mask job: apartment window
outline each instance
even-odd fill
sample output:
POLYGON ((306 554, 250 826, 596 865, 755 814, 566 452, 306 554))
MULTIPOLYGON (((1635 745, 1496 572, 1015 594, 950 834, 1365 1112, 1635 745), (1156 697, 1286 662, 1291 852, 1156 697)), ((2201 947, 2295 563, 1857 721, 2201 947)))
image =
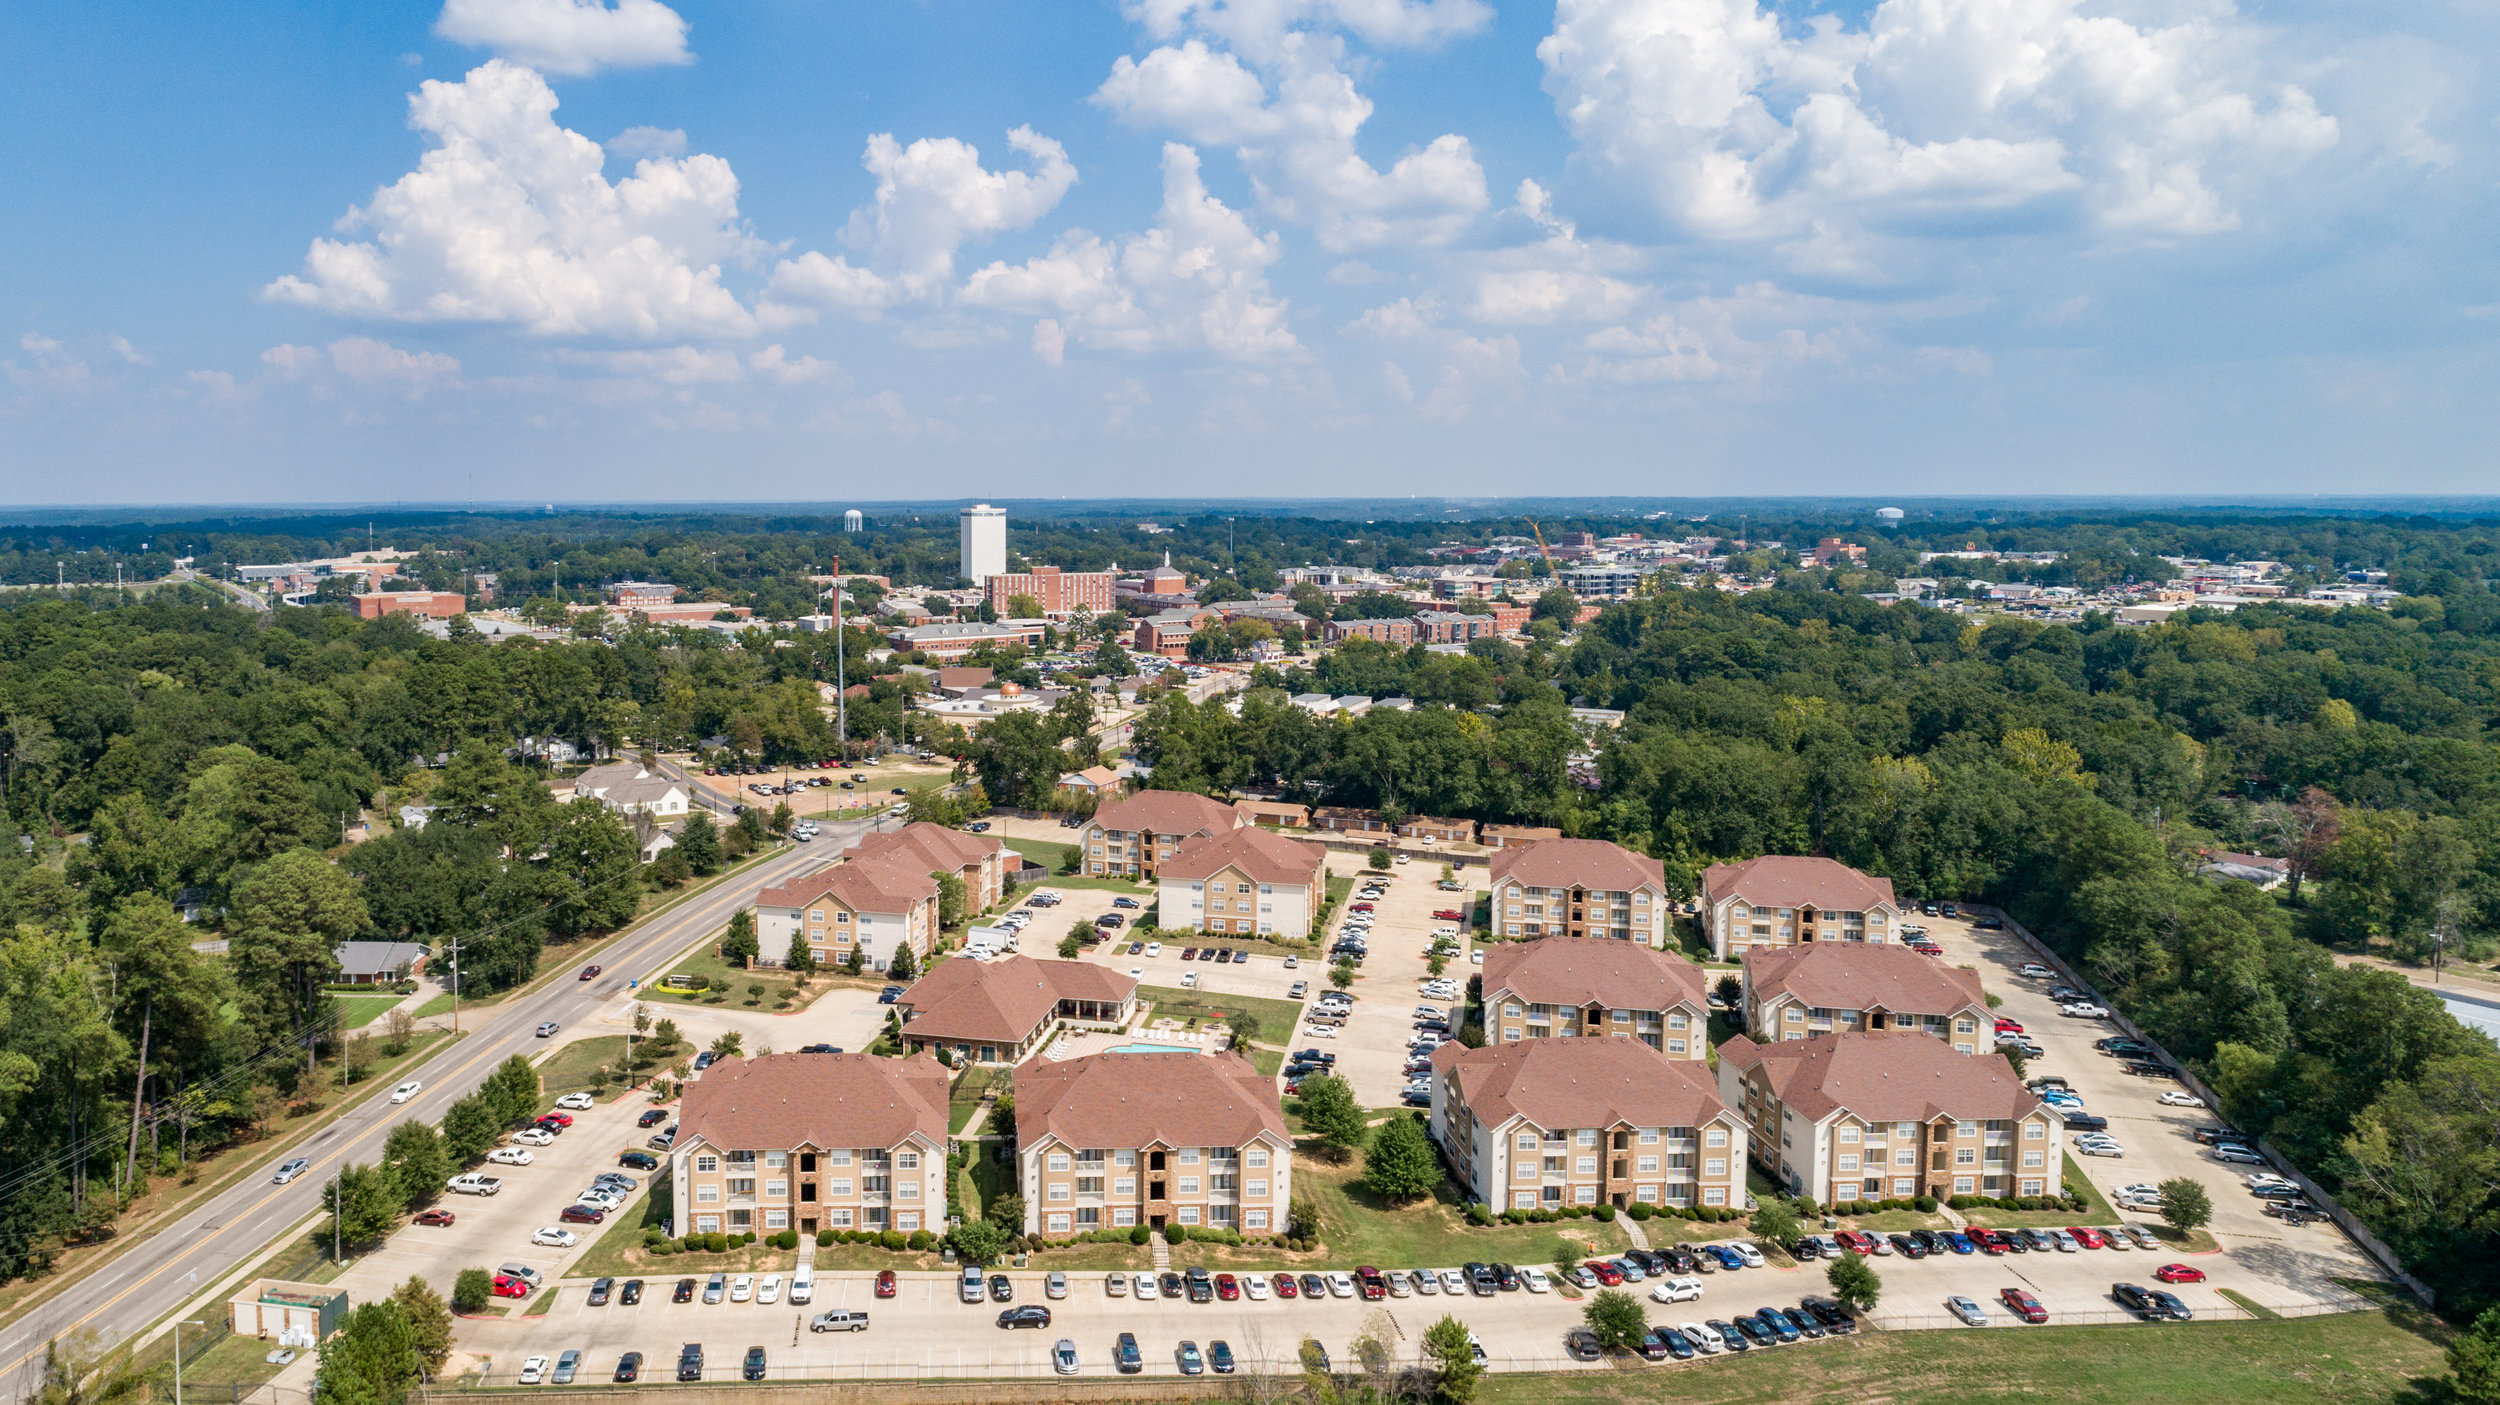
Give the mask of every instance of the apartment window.
POLYGON ((921 1224, 921 1218, 918 1212, 902 1211, 896 1213, 894 1224, 897 1230, 907 1232, 919 1229, 921 1224))
POLYGON ((1629 1010, 1616 1009, 1611 1013, 1611 1021, 1616 1024, 1628 1024, 1632 1021, 1629 1010))
POLYGON ((1114 1164, 1123 1167, 1133 1167, 1136 1163, 1136 1152, 1132 1150, 1122 1150, 1114 1152, 1113 1157, 1114 1164))
POLYGON ((1860 1129, 1854 1126, 1844 1126, 1839 1129, 1838 1140, 1845 1144, 1854 1144, 1860 1140, 1860 1129))
POLYGON ((1052 1182, 1048 1188, 1048 1199, 1055 1202, 1066 1201, 1070 1198, 1070 1188, 1068 1184, 1063 1182, 1052 1182))
POLYGON ((1245 1161, 1248 1166, 1254 1168, 1265 1168, 1268 1164, 1268 1153, 1261 1149, 1252 1149, 1245 1154, 1245 1161))
POLYGON ((1577 1129, 1576 1139, 1579 1146, 1586 1147, 1592 1147, 1598 1145, 1598 1134, 1596 1129, 1577 1129))
POLYGON ((1181 1150, 1178 1154, 1178 1161, 1180 1165, 1193 1166, 1198 1165, 1201 1159, 1199 1150, 1195 1148, 1181 1150))
POLYGON ((707 1154, 697 1156, 695 1168, 698 1172, 716 1172, 719 1167, 719 1161, 716 1156, 707 1154))
POLYGON ((1858 1156, 1851 1154, 1844 1154, 1839 1157, 1839 1170, 1843 1173, 1853 1173, 1860 1170, 1860 1160, 1858 1156))
POLYGON ((1051 1214, 1046 1217, 1046 1231, 1055 1234, 1070 1233, 1071 1221, 1069 1214, 1051 1214))
POLYGON ((896 1154, 893 1159, 896 1168, 902 1170, 917 1170, 921 1160, 917 1152, 905 1151, 896 1154))
POLYGON ((1895 1197, 1906 1197, 1913 1196, 1916 1192, 1916 1182, 1914 1178, 1906 1177, 1900 1177, 1893 1181, 1894 1192, 1895 1197))
POLYGON ((1252 1209, 1244 1212, 1243 1225, 1245 1229, 1263 1230, 1268 1227, 1268 1211, 1261 1209, 1252 1209))
POLYGON ((696 1199, 698 1203, 717 1203, 720 1197, 720 1191, 718 1185, 707 1184, 696 1187, 696 1199))
POLYGON ((1533 1152, 1539 1148, 1539 1140, 1536 1133, 1520 1133, 1517 1138, 1517 1146, 1519 1150, 1533 1152))
POLYGON ((1975 1138, 1978 1133, 1978 1127, 1976 1123, 1968 1121, 1961 1121, 1956 1124, 1956 1137, 1963 1139, 1975 1138))
POLYGON ((853 1211, 848 1208, 837 1208, 829 1211, 830 1227, 839 1228, 850 1228, 853 1221, 853 1211))
POLYGON ((1070 1159, 1065 1153, 1053 1153, 1048 1158, 1048 1170, 1052 1172, 1066 1172, 1070 1166, 1070 1159))
POLYGON ((844 1148, 836 1148, 829 1153, 829 1163, 834 1166, 841 1167, 850 1166, 853 1162, 853 1155, 850 1149, 844 1148))
POLYGON ((1193 1195, 1200 1192, 1200 1179, 1196 1177, 1179 1177, 1177 1194, 1188 1195, 1193 1195))
POLYGON ((1723 1128, 1711 1128, 1706 1135, 1706 1145, 1713 1148, 1722 1148, 1728 1145, 1728 1132, 1723 1128))
POLYGON ((1639 1139, 1641 1145, 1656 1145, 1661 1138, 1658 1129, 1650 1128, 1640 1130, 1639 1139))
POLYGON ((1689 1017, 1681 1012, 1668 1015, 1666 1023, 1669 1029, 1681 1030, 1689 1027, 1689 1017))
POLYGON ((1683 1054, 1687 1052, 1687 1041, 1683 1039, 1671 1039, 1667 1041, 1666 1052, 1670 1054, 1683 1054))
POLYGON ((700 1216, 696 1218, 695 1225, 697 1232, 706 1234, 720 1232, 720 1220, 718 1216, 700 1216))
POLYGON ((783 1209, 770 1209, 765 1212, 765 1228, 772 1230, 779 1230, 788 1228, 788 1211, 783 1209))
POLYGON ((1113 1212, 1113 1227, 1133 1227, 1136 1223, 1136 1212, 1134 1208, 1128 1207, 1114 1207, 1113 1212))
POLYGON ((1954 1185, 1956 1194, 1970 1194, 1974 1189, 1974 1178, 1965 1176, 1955 1178, 1954 1185))
POLYGON ((1958 1166, 1964 1166, 1975 1165, 1978 1159, 1975 1148, 1957 1148, 1954 1154, 1954 1163, 1958 1166))
POLYGON ((1177 1218, 1182 1225, 1197 1225, 1200 1221, 1200 1209, 1195 1206, 1182 1206, 1177 1209, 1177 1218))
POLYGON ((2028 1150, 2023 1153, 2023 1165, 2026 1170, 2043 1168, 2044 1158, 2042 1151, 2028 1150))
POLYGON ((1637 1171, 1642 1174, 1648 1174, 1655 1173, 1658 1169, 1658 1158, 1654 1156, 1644 1156, 1637 1159, 1637 1171))
POLYGON ((1588 1205, 1595 1202, 1597 1188, 1593 1185, 1583 1184, 1575 1187, 1575 1200, 1577 1204, 1588 1205))
POLYGON ((1704 1175, 1710 1177, 1724 1177, 1727 1173, 1727 1158, 1720 1158, 1706 1158, 1704 1165, 1704 1175))
POLYGON ((1113 1183, 1113 1194, 1120 1196, 1130 1196, 1136 1194, 1136 1182, 1134 1178, 1116 1178, 1113 1183))
POLYGON ((1711 1186, 1704 1189, 1703 1196, 1703 1204, 1713 1206, 1724 1206, 1727 1202, 1727 1193, 1724 1187, 1711 1186))
POLYGON ((765 1183, 764 1194, 767 1198, 786 1199, 788 1194, 788 1186, 786 1180, 773 1180, 765 1183))
POLYGON ((2040 1123, 2035 1122, 2026 1124, 2024 1134, 2026 1140, 2041 1140, 2045 1138, 2045 1126, 2040 1123))
POLYGON ((829 1195, 842 1196, 852 1194, 853 1182, 849 1179, 833 1179, 828 1182, 827 1191, 829 1195))
POLYGON ((1245 1188, 1245 1195, 1250 1198, 1264 1198, 1268 1193, 1269 1182, 1264 1179, 1250 1179, 1245 1188))
POLYGON ((1597 1158, 1593 1157, 1579 1157, 1576 1163, 1576 1170, 1578 1174, 1585 1175, 1595 1174, 1596 1170, 1597 1158))
POLYGON ((1535 1179, 1539 1172, 1539 1166, 1537 1162, 1521 1158, 1516 1164, 1516 1179, 1535 1179))

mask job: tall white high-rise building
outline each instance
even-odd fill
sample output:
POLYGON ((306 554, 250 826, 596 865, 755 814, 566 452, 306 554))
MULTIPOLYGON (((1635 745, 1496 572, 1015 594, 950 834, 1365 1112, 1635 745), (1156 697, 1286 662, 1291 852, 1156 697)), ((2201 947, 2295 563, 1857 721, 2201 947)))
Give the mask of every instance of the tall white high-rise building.
POLYGON ((1006 511, 983 503, 965 507, 959 512, 960 572, 976 586, 984 585, 989 577, 1006 573, 1006 511))

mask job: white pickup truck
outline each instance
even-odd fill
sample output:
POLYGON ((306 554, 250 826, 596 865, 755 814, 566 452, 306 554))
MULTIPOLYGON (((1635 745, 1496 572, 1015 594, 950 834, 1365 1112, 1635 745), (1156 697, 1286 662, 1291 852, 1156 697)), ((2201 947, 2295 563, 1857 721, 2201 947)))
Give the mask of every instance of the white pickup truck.
POLYGON ((469 1173, 451 1178, 447 1186, 452 1193, 490 1196, 500 1193, 501 1179, 480 1173, 469 1173))

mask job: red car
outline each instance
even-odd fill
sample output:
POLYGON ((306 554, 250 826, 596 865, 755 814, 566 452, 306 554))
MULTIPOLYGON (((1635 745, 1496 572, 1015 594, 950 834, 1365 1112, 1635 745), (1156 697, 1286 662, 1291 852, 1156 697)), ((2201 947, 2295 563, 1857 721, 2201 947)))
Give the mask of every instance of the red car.
POLYGON ((436 1227, 449 1227, 455 1223, 454 1213, 446 1209, 435 1208, 424 1211, 415 1216, 413 1223, 417 1225, 436 1227))
POLYGON ((558 1218, 562 1221, 572 1223, 598 1224, 604 1222, 605 1212, 595 1206, 577 1203, 565 1207, 558 1218))
POLYGON ((541 1125, 551 1123, 568 1128, 573 1125, 574 1119, 569 1113, 558 1111, 550 1111, 540 1115, 538 1121, 541 1125))
POLYGON ((2004 1234, 2000 1231, 1984 1228, 1974 1227, 1968 1231, 1968 1236, 1981 1251, 1987 1254, 2000 1256, 2009 1252, 2009 1247, 2004 1234))
POLYGON ((2078 1226, 2070 1228, 2068 1232, 2077 1242, 2079 1246, 2085 1249, 2101 1249, 2107 1247, 2107 1240, 2102 1232, 2091 1228, 2078 1226))
POLYGON ((2173 1263, 2158 1268, 2154 1275, 2158 1281, 2169 1283, 2198 1283, 2206 1281, 2207 1276, 2203 1270, 2181 1263, 2173 1263))
POLYGON ((2011 1019, 1999 1017, 1994 1023, 1996 1032, 2002 1033, 2009 1032, 2020 1034, 2025 1032, 2024 1026, 2018 1022, 2011 1019))
POLYGON ((1434 919, 1452 922, 1463 922, 1467 920, 1466 914, 1458 910, 1452 909, 1440 909, 1433 913, 1434 919))
POLYGON ((1845 1247, 1862 1256, 1872 1256, 1876 1251, 1876 1240, 1872 1235, 1857 1231, 1841 1231, 1835 1236, 1845 1247))
POLYGON ((1375 912, 1375 905, 1370 902, 1359 902, 1349 906, 1349 911, 1356 912, 1375 912))
POLYGON ((492 1290, 495 1297, 517 1299, 524 1298, 530 1293, 530 1285, 524 1280, 510 1276, 498 1275, 494 1280, 492 1290))
POLYGON ((2048 1315, 2044 1307, 2032 1293, 2020 1288, 2009 1287, 2003 1289, 2000 1296, 2009 1310, 2024 1322, 2031 1324, 2047 1323, 2048 1315))
POLYGON ((1384 1278, 1375 1266, 1361 1266, 1356 1271, 1359 1295, 1363 1301, 1379 1301, 1386 1298, 1387 1292, 1384 1278))
POLYGON ((895 1272, 891 1269, 878 1271, 874 1283, 874 1295, 879 1298, 893 1298, 897 1291, 897 1278, 895 1272))
POLYGON ((1603 1260, 1590 1261, 1587 1265, 1602 1285, 1610 1287, 1619 1286, 1623 1281, 1623 1276, 1620 1270, 1611 1263, 1603 1260))
POLYGON ((1214 1281, 1215 1292, 1218 1298, 1225 1301, 1238 1300, 1242 1292, 1238 1281, 1232 1274, 1218 1274, 1214 1281))
POLYGON ((1277 1297, 1284 1299, 1295 1299, 1299 1292, 1295 1277, 1290 1274, 1278 1274, 1273 1281, 1277 1297))
POLYGON ((584 967, 578 978, 583 981, 588 981, 598 976, 603 968, 599 965, 594 964, 584 967))

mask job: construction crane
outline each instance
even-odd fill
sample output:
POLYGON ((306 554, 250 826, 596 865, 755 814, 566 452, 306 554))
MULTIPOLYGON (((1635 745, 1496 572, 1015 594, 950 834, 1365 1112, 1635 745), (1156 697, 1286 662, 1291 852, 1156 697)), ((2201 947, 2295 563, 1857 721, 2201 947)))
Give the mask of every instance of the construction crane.
POLYGON ((1527 519, 1531 527, 1542 556, 1550 565, 1553 559, 1552 554, 1541 533, 1541 529, 1534 519, 1527 519))

